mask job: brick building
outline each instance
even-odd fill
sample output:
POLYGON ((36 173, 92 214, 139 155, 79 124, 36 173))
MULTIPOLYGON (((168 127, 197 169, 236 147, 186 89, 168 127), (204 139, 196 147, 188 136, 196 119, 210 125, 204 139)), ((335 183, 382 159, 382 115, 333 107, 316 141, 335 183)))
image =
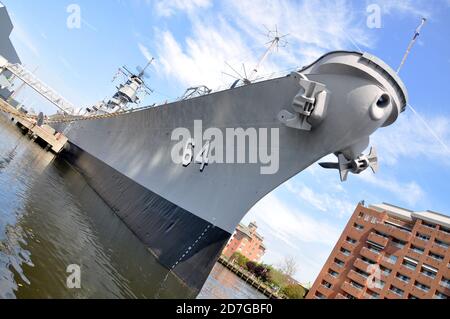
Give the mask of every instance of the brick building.
POLYGON ((306 298, 311 299, 317 298, 360 299, 403 299, 428 298, 447 299, 450 295, 450 217, 430 211, 415 212, 387 204, 381 204, 368 207, 359 204, 306 298))
POLYGON ((265 252, 265 247, 263 243, 264 238, 257 232, 257 226, 255 222, 251 222, 248 226, 242 225, 244 224, 239 224, 236 230, 224 249, 222 254, 228 258, 230 258, 235 252, 239 252, 250 260, 256 262, 260 261, 265 252))

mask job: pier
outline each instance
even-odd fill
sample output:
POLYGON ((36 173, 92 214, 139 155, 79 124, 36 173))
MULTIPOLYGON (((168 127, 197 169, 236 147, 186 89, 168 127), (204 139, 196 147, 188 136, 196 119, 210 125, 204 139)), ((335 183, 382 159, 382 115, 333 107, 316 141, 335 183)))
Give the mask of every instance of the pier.
POLYGON ((274 289, 267 285, 257 278, 251 273, 242 267, 234 263, 229 261, 221 255, 218 262, 224 266, 247 283, 270 299, 283 299, 283 296, 279 295, 274 289))
POLYGON ((28 135, 32 140, 42 145, 44 145, 45 149, 49 150, 56 154, 61 152, 68 141, 67 137, 62 134, 57 132, 51 127, 45 124, 41 125, 42 126, 37 125, 37 120, 32 117, 27 116, 26 114, 18 110, 5 101, 0 98, 0 110, 9 115, 12 122, 16 122, 15 123, 23 133, 28 135))

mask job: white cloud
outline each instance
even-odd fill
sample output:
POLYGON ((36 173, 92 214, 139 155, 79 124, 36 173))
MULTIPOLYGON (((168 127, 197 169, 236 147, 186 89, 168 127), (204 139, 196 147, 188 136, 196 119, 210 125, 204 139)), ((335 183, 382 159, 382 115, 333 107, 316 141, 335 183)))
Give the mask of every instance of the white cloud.
POLYGON ((165 17, 169 17, 173 15, 178 11, 185 11, 190 12, 195 9, 202 8, 208 8, 211 4, 211 0, 161 0, 156 2, 155 7, 158 15, 165 17))
MULTIPOLYGON (((381 8, 383 13, 388 14, 394 14, 411 15, 421 17, 431 17, 431 11, 426 6, 430 4, 430 1, 405 0, 394 0, 396 1, 388 0, 376 0, 375 3, 379 4, 381 8)), ((369 0, 368 3, 372 3, 375 1, 369 0)))
POLYGON ((307 186, 301 183, 296 185, 292 182, 286 183, 286 188, 297 197, 320 211, 329 213, 339 218, 349 217, 353 211, 356 204, 351 201, 346 199, 344 190, 341 184, 333 183, 322 183, 328 185, 325 188, 327 192, 318 192, 307 186))
POLYGON ((392 178, 379 178, 370 172, 366 171, 359 175, 358 176, 361 180, 374 186, 380 189, 384 189, 394 195, 400 200, 406 203, 411 206, 413 206, 422 201, 425 197, 425 193, 421 187, 414 181, 406 182, 400 182, 392 178))
POLYGON ((138 43, 138 46, 141 53, 149 62, 152 58, 152 56, 148 48, 144 45, 142 43, 138 43))
MULTIPOLYGON (((419 118, 413 112, 408 111, 400 115, 398 119, 394 125, 376 132, 372 138, 372 145, 377 147, 379 157, 382 161, 382 164, 391 165, 396 165, 401 161, 406 161, 418 158, 425 158, 439 165, 450 165, 450 152, 438 142, 419 118)), ((434 117, 424 117, 424 119, 443 143, 450 147, 450 118, 443 116, 436 116, 434 117)))
POLYGON ((271 235, 281 240, 287 244, 295 248, 298 242, 309 243, 315 243, 327 245, 334 245, 340 234, 340 231, 334 225, 320 221, 300 211, 295 207, 290 207, 279 199, 276 195, 272 193, 267 196, 252 208, 251 213, 258 217, 258 221, 264 223, 271 233, 271 235))
POLYGON ((158 65, 168 78, 175 79, 181 84, 185 86, 200 85, 206 85, 212 88, 223 85, 221 73, 224 69, 224 64, 227 60, 232 66, 237 64, 241 61, 233 57, 244 54, 250 55, 250 52, 238 32, 234 29, 222 18, 218 18, 215 22, 215 26, 208 25, 198 20, 194 21, 192 26, 193 30, 193 36, 186 38, 185 43, 179 43, 170 31, 159 32, 158 38, 158 65))
MULTIPOLYGON (((248 70, 252 68, 265 50, 262 44, 268 41, 265 26, 272 29, 277 25, 281 33, 289 33, 289 45, 272 54, 259 70, 258 74, 268 74, 287 68, 294 69, 309 63, 327 51, 339 49, 354 49, 353 42, 363 46, 372 46, 372 41, 364 32, 360 24, 365 23, 363 18, 358 22, 353 15, 351 6, 346 1, 328 2, 315 2, 305 1, 301 3, 286 1, 225 1, 219 13, 205 10, 200 13, 192 9, 196 7, 207 7, 206 2, 196 6, 189 2, 183 5, 187 7, 187 17, 191 20, 190 35, 179 41, 169 30, 157 30, 157 54, 161 67, 160 71, 172 80, 176 79, 180 85, 187 86, 204 84, 213 88, 231 83, 234 79, 222 76, 222 71, 234 73, 224 65, 226 61, 241 72, 241 63, 245 62, 248 70)), ((181 10, 180 4, 176 1, 168 7, 160 3, 159 7, 166 8, 166 16, 177 8, 181 10)))

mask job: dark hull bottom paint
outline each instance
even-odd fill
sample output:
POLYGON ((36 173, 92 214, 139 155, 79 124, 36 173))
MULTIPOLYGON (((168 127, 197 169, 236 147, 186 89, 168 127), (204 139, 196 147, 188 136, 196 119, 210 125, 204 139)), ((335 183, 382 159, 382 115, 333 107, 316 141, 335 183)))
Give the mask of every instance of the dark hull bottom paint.
POLYGON ((231 234, 189 212, 140 185, 71 143, 69 150, 64 152, 64 157, 77 168, 86 179, 89 185, 93 188, 158 259, 161 264, 170 269, 189 287, 198 294, 231 234))

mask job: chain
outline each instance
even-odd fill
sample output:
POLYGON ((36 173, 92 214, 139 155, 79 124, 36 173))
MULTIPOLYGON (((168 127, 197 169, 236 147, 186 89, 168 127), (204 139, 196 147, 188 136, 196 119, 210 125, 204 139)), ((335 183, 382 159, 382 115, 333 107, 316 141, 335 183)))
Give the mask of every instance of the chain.
MULTIPOLYGON (((150 108, 155 105, 150 105, 152 106, 147 106, 133 109, 120 111, 112 113, 108 113, 104 114, 87 116, 76 116, 58 115, 45 119, 44 122, 45 124, 60 123, 64 123, 80 121, 89 120, 93 120, 105 118, 110 118, 150 108)), ((36 121, 38 117, 35 115, 28 115, 16 109, 10 105, 6 102, 0 99, 0 110, 4 112, 12 115, 18 118, 36 121)))

